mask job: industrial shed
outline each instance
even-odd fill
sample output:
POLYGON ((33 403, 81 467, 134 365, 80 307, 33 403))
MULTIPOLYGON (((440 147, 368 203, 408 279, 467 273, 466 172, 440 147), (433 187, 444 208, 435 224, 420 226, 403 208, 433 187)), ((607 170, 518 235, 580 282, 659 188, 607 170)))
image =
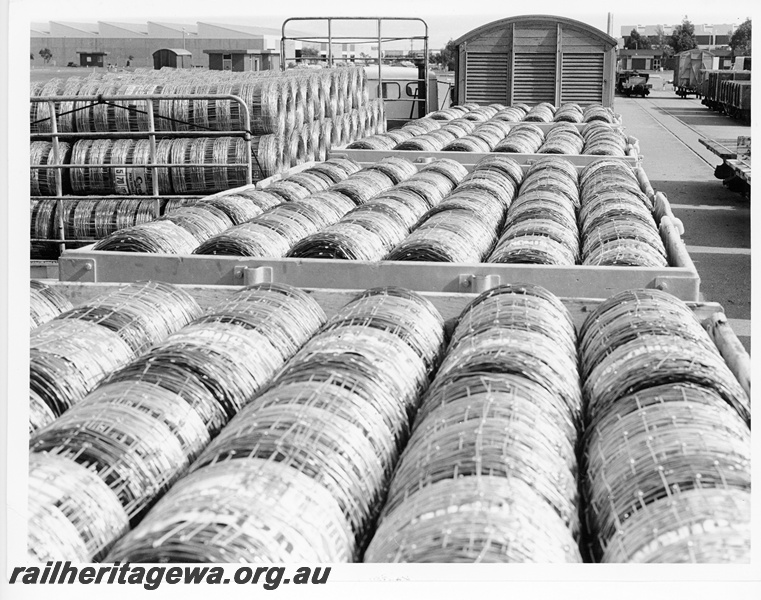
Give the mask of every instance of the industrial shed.
POLYGON ((603 32, 585 23, 557 16, 531 15, 502 19, 477 28, 457 39, 455 98, 459 103, 472 102, 483 104, 494 103, 504 104, 549 102, 557 105, 564 102, 576 102, 583 105, 601 103, 606 106, 612 105, 615 79, 616 40, 603 32))
POLYGON ((188 68, 192 67, 192 53, 184 49, 163 48, 153 52, 154 69, 160 69, 164 67, 179 68, 188 68))

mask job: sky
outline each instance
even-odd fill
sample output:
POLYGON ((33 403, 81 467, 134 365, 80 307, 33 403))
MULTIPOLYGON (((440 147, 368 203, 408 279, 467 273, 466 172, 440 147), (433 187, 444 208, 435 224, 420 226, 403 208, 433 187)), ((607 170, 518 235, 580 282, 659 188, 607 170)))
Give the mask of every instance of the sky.
POLYGON ((531 0, 530 10, 522 10, 523 3, 507 3, 487 0, 385 0, 381 3, 358 0, 322 0, 318 2, 302 0, 285 0, 274 5, 261 2, 226 0, 222 6, 214 2, 191 0, 110 2, 35 0, 11 0, 11 5, 21 5, 27 12, 29 22, 64 21, 120 21, 129 22, 162 21, 194 23, 199 20, 223 23, 234 23, 279 28, 286 17, 343 16, 391 16, 420 17, 428 23, 431 49, 442 48, 449 39, 455 39, 481 25, 502 18, 524 14, 552 14, 579 20, 606 31, 608 12, 613 12, 613 35, 618 38, 621 26, 637 24, 677 24, 687 15, 693 23, 740 23, 754 12, 751 0, 734 0, 730 3, 702 0, 694 0, 679 10, 673 9, 678 3, 659 0, 639 0, 635 2, 615 2, 600 0, 588 0, 573 6, 566 1, 552 0, 531 0))

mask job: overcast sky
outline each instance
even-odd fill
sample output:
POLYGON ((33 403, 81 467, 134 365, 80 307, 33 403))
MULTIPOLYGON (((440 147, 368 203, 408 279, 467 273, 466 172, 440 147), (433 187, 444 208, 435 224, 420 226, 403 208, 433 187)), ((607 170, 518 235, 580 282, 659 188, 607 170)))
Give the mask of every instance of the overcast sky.
POLYGON ((385 0, 381 2, 336 0, 285 0, 275 3, 256 1, 227 0, 223 3, 197 0, 133 0, 101 2, 78 0, 11 0, 11 6, 19 6, 22 10, 10 18, 33 22, 60 21, 109 21, 144 22, 148 20, 192 23, 199 21, 245 24, 279 28, 286 17, 341 16, 398 16, 423 18, 428 23, 431 48, 440 48, 451 38, 457 38, 478 26, 497 19, 525 14, 553 14, 580 20, 605 31, 608 11, 613 13, 613 36, 619 36, 621 26, 634 24, 679 23, 686 14, 693 23, 740 23, 753 13, 752 2, 748 0, 725 2, 694 0, 682 4, 682 10, 673 9, 680 3, 660 0, 641 0, 622 2, 587 0, 572 4, 565 0, 532 0, 528 3, 485 0, 385 0))

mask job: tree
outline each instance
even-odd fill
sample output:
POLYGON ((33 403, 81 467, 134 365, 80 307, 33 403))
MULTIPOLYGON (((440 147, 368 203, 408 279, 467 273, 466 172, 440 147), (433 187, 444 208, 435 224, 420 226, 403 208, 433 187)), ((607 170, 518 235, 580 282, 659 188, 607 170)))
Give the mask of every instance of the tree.
POLYGON ((457 48, 454 42, 451 38, 447 43, 444 49, 441 50, 441 62, 448 70, 453 71, 455 67, 455 59, 457 51, 457 48))
POLYGON ((636 29, 632 29, 629 36, 626 39, 625 48, 630 49, 651 49, 651 43, 648 37, 642 37, 636 29))
POLYGON ((429 55, 429 63, 435 65, 441 65, 443 61, 442 60, 442 56, 441 52, 430 52, 429 55))
POLYGON ((46 64, 49 63, 53 56, 52 52, 47 48, 46 48, 39 50, 39 54, 43 59, 46 64))
POLYGON ((686 50, 690 50, 697 47, 697 44, 694 38, 694 26, 689 20, 686 15, 681 24, 675 27, 670 38, 668 43, 673 49, 675 53, 682 52, 686 50))
POLYGON ((304 57, 319 57, 319 51, 317 48, 306 46, 308 47, 303 47, 301 50, 301 56, 304 57))
POLYGON ((30 52, 30 59, 33 60, 34 60, 34 54, 30 52))
POLYGON ((732 50, 734 56, 751 56, 751 19, 747 18, 735 31, 730 38, 729 45, 732 50))

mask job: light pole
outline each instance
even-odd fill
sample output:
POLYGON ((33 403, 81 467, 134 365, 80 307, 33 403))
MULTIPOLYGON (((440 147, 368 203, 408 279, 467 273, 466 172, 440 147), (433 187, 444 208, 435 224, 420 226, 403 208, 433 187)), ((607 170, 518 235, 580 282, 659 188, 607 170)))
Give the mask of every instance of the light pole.
POLYGON ((182 29, 183 48, 184 51, 186 48, 185 37, 186 31, 184 27, 182 29))

